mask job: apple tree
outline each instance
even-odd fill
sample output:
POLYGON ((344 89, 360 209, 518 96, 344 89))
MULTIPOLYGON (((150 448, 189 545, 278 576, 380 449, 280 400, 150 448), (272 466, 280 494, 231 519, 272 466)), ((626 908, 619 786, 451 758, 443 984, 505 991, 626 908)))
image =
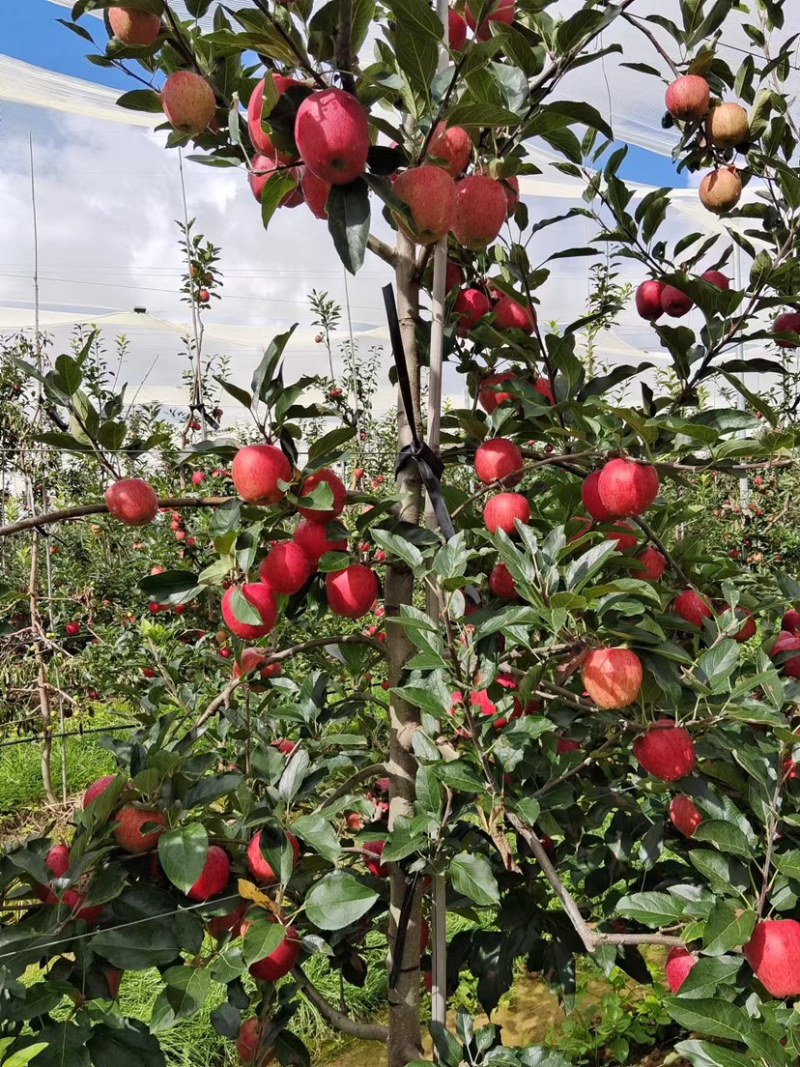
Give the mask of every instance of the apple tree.
MULTIPOLYGON (((800 209, 796 124, 785 87, 794 40, 780 35, 789 4, 763 0, 740 12, 721 0, 676 0, 664 14, 641 14, 636 1, 576 3, 569 15, 550 0, 498 0, 437 13, 423 0, 225 4, 190 0, 185 22, 163 0, 78 0, 70 28, 91 40, 85 12, 104 8, 111 37, 91 60, 138 72, 121 105, 165 113, 170 148, 191 143, 206 163, 243 168, 267 226, 277 211, 313 211, 351 273, 374 255, 394 274, 387 304, 400 391, 396 493, 389 500, 347 488, 337 472, 358 428, 345 418, 303 452, 304 425, 320 418, 320 404, 284 375, 285 333, 273 341, 249 386, 226 384, 259 433, 245 448, 211 438, 194 449, 230 460, 235 496, 212 507, 213 561, 142 578, 147 594, 173 605, 215 590, 221 618, 237 639, 237 670, 219 693, 175 664, 141 694, 140 727, 129 740, 110 742, 120 769, 85 796, 70 844, 37 839, 9 853, 0 869, 8 921, 0 938, 5 1021, 19 1048, 47 1041, 41 1063, 164 1063, 156 1035, 114 1006, 121 971, 158 967, 164 985, 153 1030, 196 1011, 216 987, 228 992, 213 1021, 246 1062, 305 1063, 306 1052, 290 1025, 299 998, 307 997, 338 1030, 386 1045, 390 1067, 422 1059, 421 966, 433 948, 433 1041, 442 1064, 564 1064, 558 1049, 502 1047, 499 1030, 460 1016, 455 1034, 444 1025, 443 998, 465 970, 476 978, 480 1005, 491 1014, 520 966, 541 974, 570 1002, 579 959, 648 982, 665 958, 669 1050, 697 1065, 788 1064, 800 1051, 797 1017, 789 1002, 800 995, 800 844, 794 720, 800 670, 796 580, 775 568, 755 588, 717 542, 686 531, 694 479, 714 470, 724 479, 795 462, 796 430, 742 379, 746 371, 779 376, 800 335, 795 239, 800 209), (582 204, 568 212, 593 226, 591 249, 637 270, 636 308, 671 363, 675 386, 657 396, 639 364, 588 377, 578 346, 580 332, 616 314, 614 300, 575 303, 571 321, 549 329, 540 299, 550 268, 530 261, 528 237, 566 218, 530 220, 518 178, 535 172, 524 145, 538 138, 559 155, 558 170, 586 183, 582 204), (621 28, 638 32, 654 64, 638 65, 643 92, 666 93, 664 121, 674 129, 676 169, 700 173, 699 200, 730 226, 667 237, 668 189, 636 198, 621 176, 626 150, 592 102, 569 97, 574 71, 620 51, 621 28), (363 1023, 319 993, 303 965, 322 953, 347 990, 371 967, 386 967, 386 1017, 363 1023), (442 357, 456 365, 474 402, 441 415, 437 399, 442 357), (735 71, 717 47, 736 18, 754 47, 735 71), (719 378, 745 406, 703 407, 702 391, 719 378), (749 276, 732 285, 729 265, 736 247, 751 261, 749 276), (476 920, 446 943, 445 909, 476 920), (744 361, 743 342, 763 341, 764 355, 744 361), (423 417, 424 374, 434 399, 423 417), (214 9, 210 32, 197 20, 214 9), (42 980, 22 981, 36 963, 42 980)), ((158 522, 159 501, 144 467, 107 488, 105 508, 123 525, 158 522)))

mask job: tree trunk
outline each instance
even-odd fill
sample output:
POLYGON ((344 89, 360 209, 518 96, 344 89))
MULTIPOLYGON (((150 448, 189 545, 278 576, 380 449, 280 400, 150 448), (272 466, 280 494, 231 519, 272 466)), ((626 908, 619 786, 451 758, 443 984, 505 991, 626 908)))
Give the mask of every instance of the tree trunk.
MULTIPOLYGON (((399 968, 396 959, 396 939, 400 914, 407 891, 406 878, 400 865, 392 863, 390 879, 389 971, 398 974, 395 988, 389 990, 389 1026, 388 1067, 404 1067, 407 1062, 421 1055, 419 971, 421 911, 421 887, 415 891, 399 968)), ((417 764, 412 749, 412 737, 419 723, 419 710, 392 696, 390 707, 389 769, 390 789, 389 829, 398 817, 412 817, 417 764)), ((408 366, 416 423, 420 427, 420 373, 415 332, 419 314, 419 284, 415 277, 415 245, 401 234, 398 239, 399 262, 396 267, 397 303, 401 332, 408 366)), ((390 565, 386 575, 385 596, 390 684, 399 684, 405 664, 412 654, 413 648, 404 631, 393 623, 403 604, 412 604, 414 588, 413 576, 402 563, 390 565)), ((416 469, 410 466, 399 473, 397 487, 400 498, 397 515, 400 520, 417 524, 421 515, 421 484, 416 469)), ((411 432, 398 394, 398 449, 411 442, 411 432)))

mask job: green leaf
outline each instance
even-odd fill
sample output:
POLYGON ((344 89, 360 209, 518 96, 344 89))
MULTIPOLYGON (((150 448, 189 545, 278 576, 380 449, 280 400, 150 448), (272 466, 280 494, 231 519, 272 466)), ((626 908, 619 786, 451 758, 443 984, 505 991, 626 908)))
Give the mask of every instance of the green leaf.
POLYGON ((208 854, 208 835, 205 827, 198 823, 193 823, 166 832, 160 836, 158 844, 159 861, 166 875, 175 886, 185 893, 195 884, 203 870, 208 854))
POLYGON ((747 859, 752 858, 752 849, 744 833, 740 828, 729 822, 721 820, 705 820, 694 833, 693 838, 696 842, 707 842, 713 844, 723 852, 732 853, 747 859))
POLYGON ((711 997, 716 993, 718 986, 730 983, 741 969, 743 962, 742 957, 721 956, 714 958, 702 958, 697 961, 681 986, 680 991, 681 998, 698 998, 711 997))
POLYGON ((738 660, 740 646, 734 640, 726 638, 702 654, 698 660, 696 669, 701 679, 705 681, 713 691, 719 691, 732 672, 738 660))
POLYGON ((741 1052, 705 1041, 694 1039, 681 1042, 675 1046, 675 1051, 681 1056, 685 1057, 696 1067, 753 1067, 754 1061, 751 1057, 741 1052))
POLYGON ((208 997, 211 987, 211 971, 206 967, 194 967, 186 965, 171 968, 165 972, 164 977, 166 998, 178 1018, 188 1018, 202 1008, 208 997))
POLYGON ((254 373, 251 384, 251 390, 254 397, 258 397, 262 402, 266 400, 267 391, 275 379, 277 366, 287 344, 294 334, 298 324, 294 324, 289 330, 274 337, 254 373))
POLYGON ((2 1061, 3 1067, 26 1067, 43 1051, 48 1047, 47 1043, 40 1042, 13 1053, 9 1056, 4 1057, 2 1061))
POLYGON ((273 171, 265 183, 261 195, 262 223, 266 231, 276 210, 283 204, 284 200, 294 192, 297 187, 297 180, 290 169, 280 171, 273 171))
POLYGON ((485 792, 486 786, 484 781, 478 776, 470 765, 461 759, 451 762, 441 762, 435 766, 435 772, 440 781, 446 786, 457 792, 473 794, 481 794, 485 792))
POLYGON ((449 871, 453 886, 456 891, 482 907, 499 904, 499 892, 496 880, 490 864, 483 855, 473 853, 461 852, 451 860, 449 871))
POLYGON ((278 949, 285 939, 287 929, 280 923, 265 919, 257 919, 248 925, 243 941, 243 953, 244 961, 248 966, 269 956, 278 949))
POLYGON ((370 222, 369 188, 363 179, 359 178, 345 185, 333 185, 327 201, 328 227, 337 252, 344 266, 354 276, 363 264, 369 234, 370 222))
POLYGON ((706 923, 704 933, 704 951, 711 956, 720 956, 735 948, 739 948, 750 940, 757 918, 754 911, 736 906, 728 901, 722 901, 713 908, 706 923))
POLYGON ((335 862, 341 854, 341 848, 336 834, 330 823, 322 815, 305 815, 295 820, 292 824, 292 830, 300 837, 317 853, 331 862, 335 862))
POLYGON ((125 109, 153 113, 163 113, 161 95, 153 90, 145 89, 129 91, 121 95, 116 101, 117 105, 125 109))
POLYGON ((173 963, 179 953, 174 920, 175 902, 169 894, 151 887, 136 886, 128 888, 112 905, 116 926, 97 933, 92 940, 92 951, 122 970, 141 970, 173 963))
POLYGON ((673 925, 684 916, 685 902, 671 894, 659 892, 642 892, 623 897, 617 905, 617 911, 619 915, 637 920, 646 926, 657 927, 673 925))
POLYGON ((378 899, 379 895, 345 871, 333 871, 315 884, 305 898, 306 913, 310 921, 321 930, 338 930, 351 925, 367 913, 378 899))
POLYGON ((753 1027, 748 1016, 742 1008, 718 998, 687 999, 667 997, 664 1002, 666 1008, 672 1018, 685 1029, 706 1035, 736 1042, 744 1040, 744 1034, 753 1027))
POLYGON ((161 604, 177 605, 187 602, 195 597, 199 591, 198 579, 196 575, 189 571, 179 570, 167 570, 160 574, 146 576, 140 580, 139 585, 140 590, 151 599, 161 604))
POLYGON ((374 541, 383 549, 402 560, 412 569, 419 567, 423 564, 423 556, 419 549, 403 536, 385 530, 372 528, 371 533, 374 541))

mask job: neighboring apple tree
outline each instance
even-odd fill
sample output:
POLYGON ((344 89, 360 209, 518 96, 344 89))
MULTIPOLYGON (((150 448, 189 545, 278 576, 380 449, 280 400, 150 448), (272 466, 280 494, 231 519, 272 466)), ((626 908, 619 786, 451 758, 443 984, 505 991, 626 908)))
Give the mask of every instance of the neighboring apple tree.
MULTIPOLYGON (((1 867, 9 921, 0 936, 4 1022, 21 1047, 46 1040, 41 1064, 163 1064, 156 1037, 114 1007, 121 971, 158 967, 164 982, 152 1030, 194 1013, 221 984, 229 993, 213 1019, 247 1064, 306 1062, 290 1020, 303 995, 340 1031, 387 1044, 390 1067, 421 1059, 421 963, 428 965, 431 881, 446 878, 448 910, 481 919, 447 946, 449 982, 470 971, 483 1009, 492 1012, 520 966, 542 974, 569 1001, 580 956, 645 982, 665 951, 671 1047, 698 1067, 792 1063, 800 1051, 800 1017, 786 1001, 800 997, 800 813, 793 725, 800 673, 799 584, 775 568, 753 592, 719 544, 682 536, 691 476, 703 469, 727 476, 795 461, 796 430, 741 381, 742 371, 782 374, 782 351, 800 344, 800 272, 794 252, 800 209, 797 126, 782 88, 794 53, 772 39, 789 4, 757 0, 745 18, 752 49, 736 72, 716 50, 731 17, 727 0, 679 0, 670 18, 588 0, 566 20, 549 0, 499 0, 450 11, 446 34, 426 0, 226 5, 190 0, 185 24, 160 0, 131 0, 127 8, 79 0, 72 17, 105 7, 114 37, 93 62, 119 65, 145 80, 120 103, 166 114, 171 147, 193 142, 205 162, 245 168, 266 225, 277 210, 313 211, 351 272, 374 254, 393 268, 408 389, 396 436, 403 461, 391 500, 348 490, 336 470, 359 429, 348 419, 303 449, 304 423, 317 422, 321 408, 283 374, 288 332, 273 340, 248 389, 227 382, 261 437, 241 450, 211 438, 191 451, 230 459, 236 497, 213 507, 209 527, 217 557, 201 570, 186 567, 142 579, 148 594, 173 606, 215 589, 222 619, 238 640, 235 676, 207 703, 198 680, 172 668, 142 693, 139 731, 113 747, 120 773, 95 784, 82 803, 70 848, 41 838, 11 852, 1 867), (646 363, 587 379, 576 342, 615 306, 575 302, 572 321, 553 331, 538 300, 549 267, 529 261, 530 236, 563 219, 530 219, 517 191, 532 138, 558 152, 560 172, 587 180, 584 203, 568 212, 595 225, 590 250, 638 264, 636 307, 671 360, 676 386, 663 396, 636 382, 646 363), (669 84, 666 100, 678 167, 705 172, 698 194, 708 210, 746 222, 725 236, 689 232, 673 244, 663 238, 668 189, 637 199, 619 176, 626 152, 590 101, 569 99, 571 72, 617 51, 619 27, 636 30, 669 84), (461 372, 475 403, 445 414, 443 495, 455 533, 423 521, 421 380, 439 345, 425 309, 435 276, 448 292, 444 354, 461 372), (366 1024, 348 1015, 346 990, 375 965, 375 937, 386 937, 386 1018, 366 1024), (317 952, 342 976, 342 1002, 330 1004, 308 979, 303 962, 317 952), (744 398, 745 407, 699 408, 700 392, 716 377, 744 398), (397 236, 391 246, 371 232, 370 212, 381 209, 397 236), (735 287, 727 265, 737 244, 752 266, 735 287), (765 354, 745 363, 739 345, 761 339, 765 354), (448 240, 447 270, 432 271, 438 241, 448 240), (214 30, 202 34, 194 18, 214 9, 214 30), (735 210, 746 185, 758 193, 735 210), (28 967, 48 964, 34 985, 28 967), (694 310, 692 325, 668 323, 694 310)), ((460 1016, 456 1034, 430 1026, 441 1063, 563 1066, 559 1050, 501 1048, 499 1032, 460 1016)), ((162 506, 142 468, 108 487, 105 507, 121 524, 150 525, 162 506)), ((654 68, 639 64, 643 92, 664 92, 654 68)), ((88 434, 102 440, 108 420, 93 408, 88 434)), ((71 403, 72 365, 61 365, 62 402, 71 403)))

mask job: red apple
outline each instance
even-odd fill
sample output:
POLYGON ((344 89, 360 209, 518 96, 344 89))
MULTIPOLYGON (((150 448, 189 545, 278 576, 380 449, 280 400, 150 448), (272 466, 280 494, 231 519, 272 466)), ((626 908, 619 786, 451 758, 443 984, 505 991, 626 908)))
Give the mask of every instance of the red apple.
POLYGON ((332 613, 339 616, 353 619, 362 617, 370 611, 377 598, 379 590, 378 580, 374 572, 364 564, 356 563, 340 571, 327 573, 325 582, 328 604, 332 613))
POLYGON ((257 583, 246 583, 239 587, 231 585, 224 594, 222 601, 222 614, 224 622, 235 636, 248 640, 255 640, 267 636, 273 629, 277 620, 277 607, 272 589, 262 581, 257 583), (241 589, 245 599, 256 611, 262 622, 258 624, 247 623, 237 618, 233 605, 233 599, 236 588, 241 589))
POLYGON ((710 88, 708 82, 702 77, 695 75, 688 75, 679 78, 672 82, 666 92, 665 102, 667 110, 673 118, 681 121, 702 119, 707 113, 710 105, 710 88))
POLYGON ((323 556, 330 552, 344 552, 348 549, 346 540, 340 540, 332 541, 328 539, 326 523, 303 521, 298 524, 293 533, 293 539, 303 550, 315 566, 323 556))
POLYGON ((85 792, 82 803, 83 810, 87 808, 113 784, 116 780, 116 775, 107 775, 97 780, 90 785, 85 792))
POLYGON ((446 266, 445 279, 445 289, 448 293, 457 288, 459 288, 463 281, 463 270, 459 265, 448 259, 446 266))
POLYGON ((679 780, 689 774, 695 767, 696 759, 693 740, 687 730, 668 719, 658 720, 644 735, 637 738, 633 746, 633 753, 644 770, 660 780, 670 782, 679 780))
POLYGON ((624 648, 597 648, 588 653, 583 663, 582 676, 583 685, 591 700, 599 707, 605 709, 620 709, 628 706, 638 698, 643 679, 642 663, 636 653, 624 648))
POLYGON ((800 923, 792 919, 761 920, 757 925, 751 939, 744 947, 743 952, 756 977, 772 996, 781 999, 800 997, 800 923))
POLYGON ((682 619, 699 628, 703 627, 703 620, 713 618, 714 613, 708 601, 694 590, 688 589, 674 598, 672 605, 672 611, 682 619))
POLYGON ((258 1018, 251 1018, 242 1023, 236 1042, 236 1051, 242 1064, 254 1063, 256 1055, 259 1049, 261 1028, 258 1018))
POLYGON ((701 275, 701 279, 714 286, 722 290, 729 290, 730 286, 730 280, 724 274, 719 271, 713 270, 708 270, 701 275))
POLYGON ((602 469, 596 486, 601 503, 613 517, 626 517, 642 515, 654 502, 659 490, 659 476, 654 467, 622 458, 610 460, 602 469))
POLYGON ((65 628, 67 635, 74 637, 80 633, 81 629, 80 623, 72 621, 66 624, 65 628))
POLYGON ((577 741, 566 738, 559 738, 556 746, 556 750, 559 755, 564 755, 579 751, 581 751, 582 747, 577 741))
POLYGON ((479 393, 479 403, 488 414, 492 414, 497 407, 503 404, 514 401, 516 399, 511 393, 497 390, 497 386, 501 385, 506 382, 517 380, 517 375, 511 371, 507 371, 487 376, 481 383, 479 393))
POLYGON ((692 799, 685 795, 677 795, 672 800, 669 807, 669 816, 670 820, 677 830, 687 838, 691 838, 704 820, 692 799))
POLYGON ((741 606, 737 606, 734 610, 734 614, 737 620, 742 621, 742 625, 738 631, 733 635, 735 641, 739 643, 743 643, 754 637, 757 631, 756 622, 749 610, 741 606))
POLYGON ((472 288, 466 288, 459 292, 453 305, 453 313, 458 322, 457 329, 459 336, 467 336, 491 310, 491 304, 485 293, 480 290, 472 288))
POLYGON ((199 877, 187 894, 190 899, 200 902, 204 902, 221 893, 227 886, 230 874, 230 859, 224 849, 216 845, 210 845, 204 867, 199 877))
POLYGON ((478 40, 484 41, 488 39, 491 34, 490 23, 495 22, 502 24, 512 24, 515 16, 515 0, 495 0, 490 4, 486 5, 479 0, 472 0, 478 11, 484 8, 484 17, 479 27, 468 0, 465 9, 465 15, 468 26, 475 32, 478 40))
POLYGON ((605 507, 600 498, 598 487, 600 476, 600 471, 595 471, 588 475, 583 481, 581 489, 581 496, 583 504, 591 518, 599 522, 607 522, 613 519, 614 515, 605 507))
POLYGON ((716 214, 723 214, 735 207, 741 198, 743 187, 741 177, 737 169, 732 167, 718 169, 710 172, 702 179, 698 190, 698 194, 701 202, 706 209, 716 214))
POLYGON ((673 994, 678 993, 692 969, 698 961, 687 949, 681 946, 676 946, 669 951, 665 966, 666 977, 670 989, 673 994))
POLYGON ((670 285, 664 285, 661 294, 661 306, 664 312, 671 317, 681 317, 688 313, 694 305, 691 298, 675 287, 670 285))
POLYGON ((629 551, 637 547, 639 543, 639 537, 636 531, 629 523, 622 521, 615 521, 613 528, 605 534, 606 540, 612 540, 616 542, 617 550, 621 552, 629 551))
MULTIPOLYGON (((269 885, 278 881, 278 876, 263 855, 260 847, 261 831, 258 831, 253 837, 248 845, 247 854, 248 867, 254 878, 262 885, 269 885)), ((300 848, 296 836, 287 832, 286 836, 292 848, 294 858, 293 867, 298 863, 300 856, 300 848)))
POLYGON ((494 595, 501 599, 505 599, 512 600, 517 598, 517 589, 513 578, 505 564, 499 563, 492 570, 489 580, 490 589, 494 595))
POLYGON ((109 23, 114 36, 123 44, 127 46, 149 47, 157 40, 161 30, 161 20, 158 15, 122 6, 108 8, 109 23))
POLYGON ((665 287, 663 283, 657 280, 650 279, 641 283, 637 289, 635 297, 636 308, 640 317, 648 321, 655 321, 663 314, 663 308, 661 302, 662 293, 665 287))
POLYGON ((545 378, 539 377, 533 382, 534 390, 547 400, 550 406, 555 406, 555 398, 551 382, 545 378))
POLYGON ((206 130, 216 115, 216 101, 214 92, 208 82, 201 75, 192 71, 180 70, 168 76, 161 93, 161 103, 167 119, 176 130, 185 134, 196 135, 206 130))
POLYGON ((800 629, 800 611, 793 608, 787 611, 783 616, 781 629, 795 635, 800 629))
POLYGON ((466 21, 460 14, 449 8, 448 15, 448 24, 449 46, 452 51, 459 52, 463 51, 466 44, 467 34, 467 25, 466 21))
POLYGON ((312 94, 304 100, 298 109, 295 124, 295 142, 305 165, 323 180, 333 185, 347 184, 365 172, 370 140, 367 114, 355 96, 338 88, 329 88, 312 94))
POLYGON ((525 525, 529 522, 531 515, 530 506, 527 499, 523 495, 515 493, 499 493, 489 498, 485 506, 483 516, 485 525, 488 531, 493 534, 500 530, 511 536, 516 534, 516 519, 525 525))
POLYGON ((347 492, 342 480, 330 469, 323 469, 311 475, 303 480, 298 494, 300 498, 311 495, 316 488, 323 483, 328 485, 334 498, 332 507, 322 510, 309 507, 305 508, 298 506, 298 513, 311 522, 326 523, 338 517, 342 512, 346 504, 347 492))
MULTIPOLYGON (((459 126, 448 127, 445 122, 440 122, 435 128, 428 147, 427 157, 430 162, 443 169, 453 178, 460 176, 469 164, 474 146, 472 139, 466 130, 459 126)), ((395 183, 395 192, 398 184, 395 183)))
POLYGON ((514 485, 520 481, 523 473, 524 460, 521 451, 515 443, 505 438, 496 438, 480 444, 475 455, 475 471, 479 480, 485 484, 490 484, 496 481, 504 481, 506 485, 514 485))
MULTIPOLYGON (((281 167, 272 157, 264 155, 256 155, 252 161, 252 168, 248 176, 249 185, 256 201, 261 203, 264 190, 268 182, 277 176, 286 173, 286 169, 281 167)), ((281 199, 280 206, 291 208, 296 207, 303 203, 303 193, 300 184, 300 168, 290 168, 289 172, 296 182, 296 186, 285 193, 281 199)))
POLYGON ((302 170, 301 187, 304 201, 315 217, 324 221, 328 218, 327 203, 332 184, 320 178, 305 166, 302 170))
MULTIPOLYGON (((270 157, 284 163, 292 162, 297 158, 296 154, 281 151, 276 148, 269 133, 263 129, 262 120, 265 83, 263 78, 255 87, 252 92, 248 104, 248 129, 251 140, 257 153, 270 157)), ((303 86, 296 80, 273 72, 271 76, 276 90, 280 96, 291 86, 303 86)))
POLYGON ((289 973, 299 960, 301 949, 300 936, 294 927, 288 926, 285 938, 275 951, 263 959, 252 964, 249 969, 252 976, 261 981, 275 982, 289 973))
POLYGON ((158 497, 149 483, 140 479, 122 479, 108 487, 105 494, 105 500, 110 515, 125 525, 134 526, 147 525, 154 520, 158 512, 158 497))
POLYGON ((121 808, 115 816, 114 838, 118 846, 126 852, 137 854, 149 851, 157 846, 159 838, 166 827, 166 822, 163 812, 156 810, 128 805, 121 808), (157 824, 156 828, 143 833, 142 828, 148 824, 157 824))
POLYGON ((385 848, 386 842, 382 840, 366 842, 363 847, 364 851, 369 853, 376 858, 371 858, 365 859, 365 864, 370 873, 375 877, 388 878, 390 873, 388 865, 380 863, 380 858, 385 848))
POLYGON ((456 198, 452 226, 453 233, 457 241, 464 247, 473 251, 484 251, 497 237, 505 221, 507 204, 505 192, 501 184, 497 181, 484 175, 477 174, 463 179, 456 184, 456 198))
POLYGON ((513 175, 500 179, 506 196, 507 206, 507 217, 512 216, 516 210, 519 200, 519 179, 513 175))
POLYGON ((231 475, 237 493, 245 502, 266 505, 279 503, 286 491, 280 487, 279 482, 289 483, 292 479, 292 466, 285 454, 277 447, 266 444, 244 446, 238 451, 232 464, 231 475))
POLYGON ((662 553, 652 547, 648 546, 638 554, 636 558, 642 565, 645 570, 636 576, 644 580, 656 582, 660 581, 666 568, 666 560, 662 553))
POLYGON ((529 335, 533 334, 536 324, 536 313, 532 305, 524 306, 512 298, 504 295, 499 298, 494 306, 494 327, 501 331, 513 329, 518 329, 529 335))
POLYGON ((706 134, 710 143, 719 148, 735 147, 748 141, 750 129, 750 123, 748 113, 740 104, 733 102, 724 102, 714 106, 709 112, 706 121, 706 134))
POLYGON ((448 233, 452 224, 456 193, 456 187, 448 170, 435 165, 424 165, 406 170, 398 176, 393 186, 393 191, 400 201, 407 205, 410 211, 412 222, 411 228, 399 213, 394 214, 395 219, 402 230, 412 239, 423 245, 434 244, 448 233))
MULTIPOLYGON (((776 318, 773 324, 773 331, 775 334, 786 333, 792 333, 800 335, 800 312, 791 312, 780 315, 776 318)), ((798 347, 798 343, 790 339, 777 339, 776 343, 778 347, 783 348, 794 349, 798 347)))
POLYGON ((285 595, 292 595, 300 591, 306 584, 316 569, 314 564, 308 557, 300 545, 293 541, 286 541, 273 547, 261 564, 259 570, 260 580, 271 586, 274 592, 285 595))

